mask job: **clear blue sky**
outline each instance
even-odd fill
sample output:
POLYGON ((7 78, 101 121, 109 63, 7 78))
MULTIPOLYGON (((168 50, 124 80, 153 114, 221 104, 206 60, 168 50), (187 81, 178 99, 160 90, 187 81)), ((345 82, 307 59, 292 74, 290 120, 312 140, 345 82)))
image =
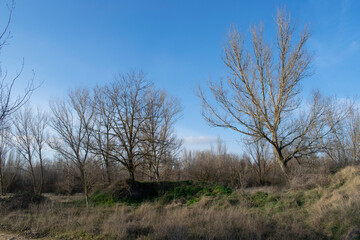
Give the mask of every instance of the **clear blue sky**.
MULTIPOLYGON (((176 124, 178 135, 185 139, 185 146, 192 149, 208 148, 218 135, 225 140, 230 152, 241 153, 241 146, 236 143, 242 137, 227 130, 208 127, 200 113, 200 100, 193 94, 198 84, 203 84, 209 77, 215 81, 225 74, 225 69, 221 59, 222 47, 231 24, 235 24, 242 32, 246 32, 250 25, 262 22, 265 28, 266 37, 270 39, 274 36, 274 24, 273 20, 277 8, 286 5, 287 9, 298 22, 300 27, 305 23, 310 23, 313 31, 308 47, 315 54, 314 65, 314 75, 303 82, 304 97, 314 89, 319 89, 322 93, 339 97, 352 97, 358 94, 360 87, 360 1, 319 0, 285 1, 278 0, 248 1, 200 1, 188 0, 170 1, 145 0, 141 1, 73 0, 17 0, 12 22, 10 28, 13 36, 0 55, 1 67, 7 69, 11 77, 20 68, 23 57, 25 62, 24 74, 16 87, 19 92, 24 82, 30 77, 32 68, 36 73, 36 82, 45 82, 34 94, 31 101, 33 105, 45 106, 52 97, 63 97, 71 87, 92 86, 110 81, 116 73, 136 69, 145 71, 158 88, 165 88, 170 94, 179 98, 184 108, 183 116, 176 124)), ((4 26, 7 14, 4 0, 0 0, 0 27, 4 26)))

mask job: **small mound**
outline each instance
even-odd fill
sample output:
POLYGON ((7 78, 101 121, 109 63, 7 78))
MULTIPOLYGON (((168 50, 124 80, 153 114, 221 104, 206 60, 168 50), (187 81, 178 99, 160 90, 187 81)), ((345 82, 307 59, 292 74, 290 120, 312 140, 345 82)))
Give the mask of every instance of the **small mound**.
POLYGON ((346 233, 347 230, 352 228, 360 223, 360 166, 348 166, 338 172, 332 177, 330 187, 322 189, 322 197, 313 206, 311 210, 310 221, 311 225, 321 226, 324 232, 329 236, 334 236, 338 238, 346 233))
POLYGON ((39 204, 45 201, 46 199, 45 197, 40 195, 29 192, 25 192, 21 193, 18 193, 11 197, 6 199, 2 199, 1 206, 7 209, 12 210, 22 209, 26 209, 32 204, 39 204))
POLYGON ((113 183, 104 190, 104 193, 108 194, 114 198, 117 199, 127 198, 127 197, 131 196, 131 192, 132 188, 131 183, 130 181, 118 181, 114 183, 113 183))
POLYGON ((191 204, 198 202, 202 196, 209 196, 228 195, 232 193, 232 189, 215 183, 211 183, 187 181, 173 182, 168 181, 160 182, 132 182, 128 180, 126 181, 120 181, 112 184, 104 190, 95 192, 90 198, 91 201, 96 204, 111 204, 117 202, 139 203, 145 201, 158 201, 162 203, 169 203, 174 200, 179 200, 184 203, 191 204))
POLYGON ((132 200, 139 200, 152 199, 158 197, 158 195, 159 183, 155 182, 133 182, 129 180, 125 180, 127 181, 119 181, 112 184, 107 188, 106 188, 104 192, 109 195, 113 198, 117 200, 131 199, 132 200))
POLYGON ((359 188, 358 189, 360 182, 360 166, 348 166, 346 167, 335 174, 332 180, 332 182, 336 189, 341 187, 344 188, 350 188, 358 190, 359 188))

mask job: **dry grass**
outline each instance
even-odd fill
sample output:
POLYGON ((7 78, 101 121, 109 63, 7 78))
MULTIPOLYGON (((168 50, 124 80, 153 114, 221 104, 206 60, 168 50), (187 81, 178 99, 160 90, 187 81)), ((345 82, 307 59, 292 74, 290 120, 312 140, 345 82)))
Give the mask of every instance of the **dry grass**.
POLYGON ((347 167, 335 174, 331 180, 331 184, 329 187, 322 190, 323 193, 321 198, 316 203, 311 206, 310 212, 312 213, 309 218, 310 225, 320 227, 323 232, 328 236, 340 237, 345 231, 353 226, 360 226, 360 167, 347 167))
POLYGON ((42 195, 51 201, 63 203, 66 203, 82 199, 84 198, 84 194, 80 193, 78 193, 71 195, 61 195, 50 193, 46 193, 42 195))
POLYGON ((348 167, 331 177, 328 185, 315 188, 306 191, 290 190, 280 192, 267 188, 265 192, 234 193, 230 196, 222 198, 204 197, 198 202, 189 206, 176 202, 165 205, 158 203, 144 203, 137 207, 118 204, 110 207, 102 206, 87 208, 65 205, 57 201, 49 201, 40 205, 33 205, 27 210, 19 210, 7 212, 1 212, 0 223, 14 231, 31 233, 35 236, 50 236, 61 239, 338 239, 347 235, 349 231, 360 223, 360 167, 348 167))
POLYGON ((181 206, 177 203, 164 206, 146 203, 137 208, 119 205, 111 208, 97 207, 86 209, 64 207, 58 204, 48 203, 38 206, 32 206, 27 212, 17 211, 9 213, 1 222, 11 222, 11 229, 20 232, 29 231, 38 236, 44 236, 48 235, 59 238, 87 239, 146 239, 193 239, 283 239, 287 238, 296 239, 311 238, 316 239, 316 235, 301 230, 301 225, 297 219, 291 219, 289 227, 278 223, 284 219, 276 217, 265 218, 240 204, 233 206, 229 203, 209 206, 208 202, 204 200, 191 207, 181 206))
POLYGON ((266 224, 255 218, 244 208, 234 207, 230 207, 222 209, 212 206, 208 208, 198 207, 187 207, 175 205, 162 206, 146 203, 137 208, 126 206, 118 206, 111 208, 98 207, 86 209, 70 208, 65 208, 57 204, 47 203, 40 206, 32 206, 28 212, 16 211, 9 213, 1 222, 11 222, 12 230, 24 232, 30 230, 40 236, 51 235, 59 237, 64 236, 73 236, 77 233, 86 233, 90 236, 96 236, 100 238, 121 239, 135 239, 147 236, 151 239, 236 239, 242 238, 259 239, 266 228, 266 224))

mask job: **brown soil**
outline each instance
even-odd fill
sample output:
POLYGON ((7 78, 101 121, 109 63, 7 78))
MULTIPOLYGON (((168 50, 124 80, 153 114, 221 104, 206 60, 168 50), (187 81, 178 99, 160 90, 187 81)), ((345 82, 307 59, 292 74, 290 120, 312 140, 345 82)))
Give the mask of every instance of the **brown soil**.
POLYGON ((26 238, 16 235, 13 234, 3 233, 0 232, 0 240, 26 240, 26 238))
MULTIPOLYGON (((0 240, 29 240, 34 238, 28 238, 18 235, 20 234, 12 233, 4 232, 0 232, 0 240)), ((53 238, 37 238, 35 239, 42 240, 50 240, 53 238)))

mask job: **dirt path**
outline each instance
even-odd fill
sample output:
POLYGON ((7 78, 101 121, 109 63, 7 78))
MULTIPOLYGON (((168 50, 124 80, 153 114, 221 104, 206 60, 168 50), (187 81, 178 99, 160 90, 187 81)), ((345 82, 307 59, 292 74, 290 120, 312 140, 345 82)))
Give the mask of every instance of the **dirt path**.
MULTIPOLYGON (((15 233, 1 232, 0 233, 0 240, 31 240, 35 238, 27 238, 15 233)), ((35 239, 42 240, 53 240, 53 238, 37 238, 35 239)))
POLYGON ((1 233, 0 231, 0 240, 27 240, 26 238, 19 236, 15 234, 1 233))

